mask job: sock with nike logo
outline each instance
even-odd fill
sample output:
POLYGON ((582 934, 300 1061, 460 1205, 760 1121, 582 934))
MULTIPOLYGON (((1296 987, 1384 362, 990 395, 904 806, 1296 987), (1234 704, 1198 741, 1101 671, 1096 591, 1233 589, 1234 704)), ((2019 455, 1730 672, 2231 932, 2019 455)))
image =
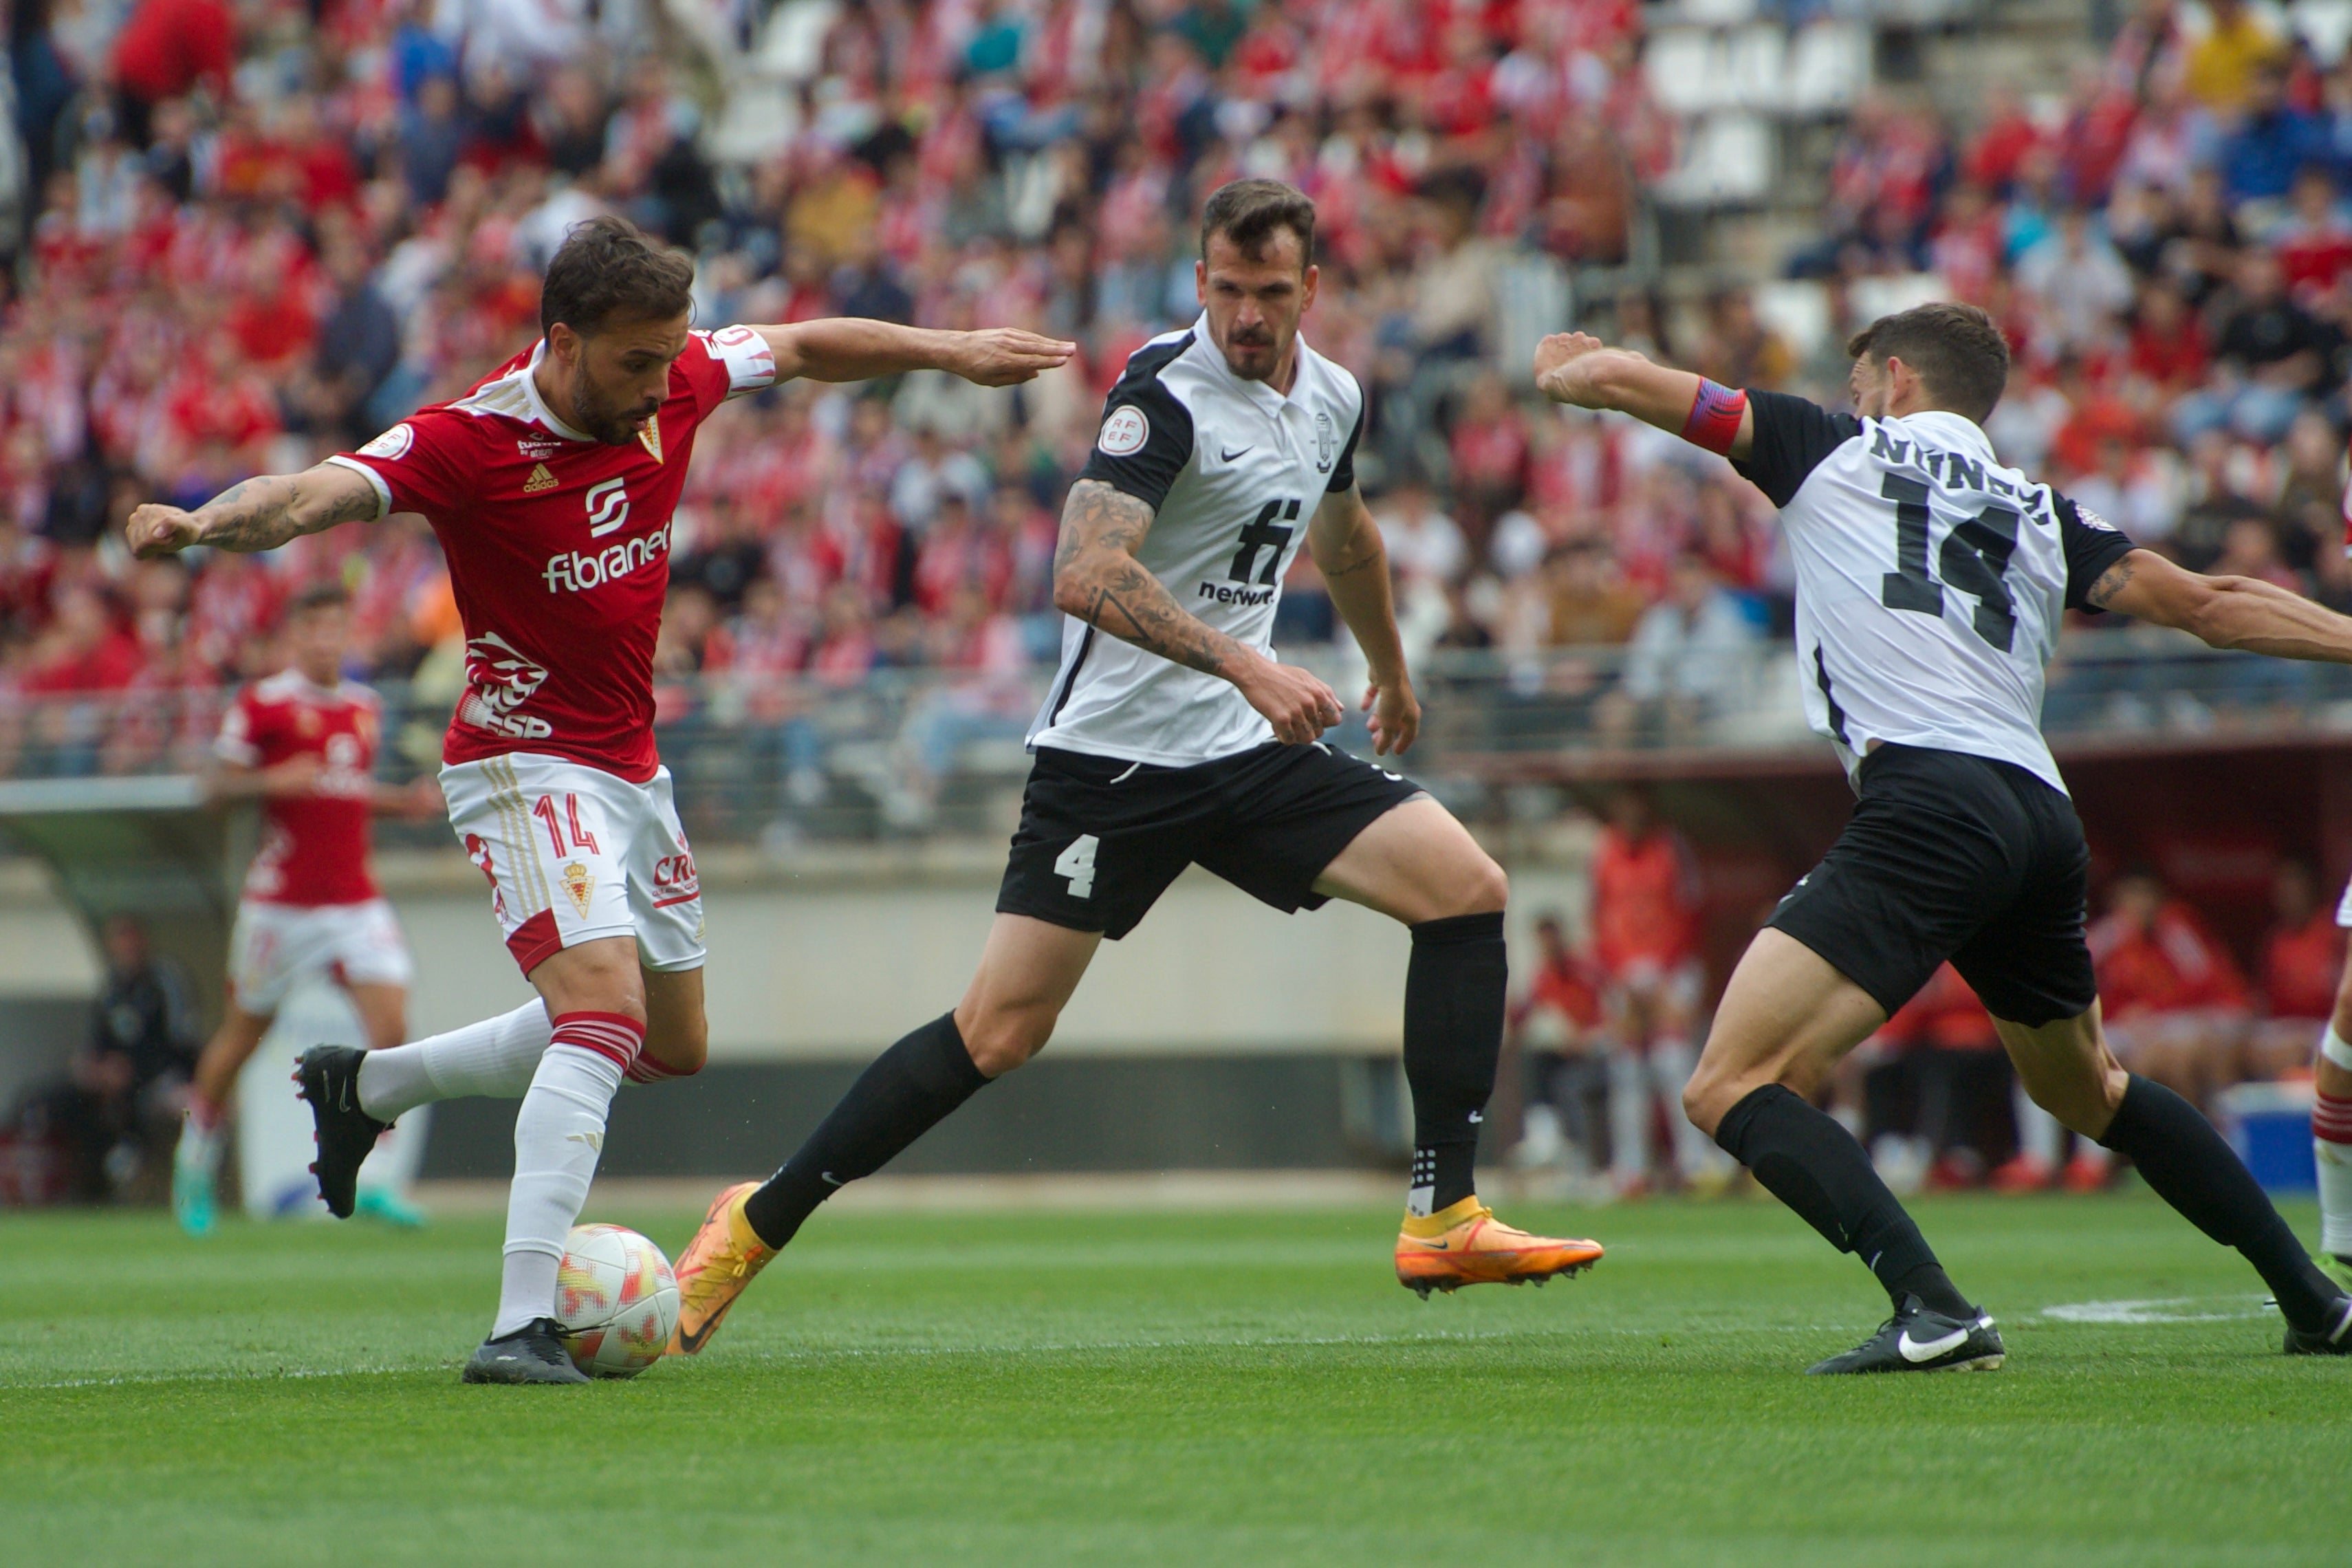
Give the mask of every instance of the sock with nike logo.
POLYGON ((2131 1159, 2148 1185, 2212 1240, 2240 1251, 2273 1289, 2285 1321, 2305 1333, 2333 1327, 2340 1316, 2342 1294, 2317 1267, 2227 1142, 2191 1104, 2168 1089, 2134 1073, 2100 1144, 2131 1159))
POLYGON ((1855 1254, 1872 1269, 1899 1312, 1906 1297, 1915 1295, 1931 1310, 1954 1318, 1973 1318, 1977 1310, 1954 1287, 1911 1217, 1875 1172, 1861 1144, 1836 1121, 1783 1086, 1772 1083, 1754 1090, 1726 1113, 1716 1132, 1717 1144, 1751 1171, 1759 1181, 1840 1250, 1855 1254))
POLYGON ((1403 1064, 1414 1107, 1414 1156, 1408 1194, 1408 1214, 1425 1217, 1475 1194, 1475 1162, 1485 1108, 1493 1091, 1507 1007, 1507 970, 1502 911, 1436 919, 1413 925, 1404 998, 1403 1064))
POLYGON ((846 1183, 875 1173, 990 1081, 976 1067, 951 1013, 913 1030, 872 1062, 801 1148, 746 1202, 745 1215, 754 1233, 772 1248, 783 1247, 821 1203, 846 1183))
POLYGON ((510 1186, 500 1302, 491 1338, 502 1337, 553 1312, 558 1270, 570 1230, 579 1215, 599 1160, 610 1105, 628 1062, 642 1049, 645 1025, 624 1014, 570 1011, 554 1019, 551 1042, 542 1055, 515 1122, 516 1173, 510 1186))

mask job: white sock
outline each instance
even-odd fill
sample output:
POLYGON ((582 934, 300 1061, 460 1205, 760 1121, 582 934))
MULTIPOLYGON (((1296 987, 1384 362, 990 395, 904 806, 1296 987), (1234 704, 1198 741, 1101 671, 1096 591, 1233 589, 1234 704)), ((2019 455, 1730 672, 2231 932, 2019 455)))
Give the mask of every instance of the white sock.
POLYGON ((544 1004, 535 999, 509 1013, 417 1042, 367 1053, 361 1066, 358 1081, 362 1110, 378 1121, 391 1121, 415 1107, 443 1100, 472 1096, 517 1099, 530 1087, 533 1073, 552 1035, 544 1004))
POLYGON ((217 1127, 204 1127, 194 1113, 191 1112, 184 1118, 182 1132, 174 1152, 174 1167, 183 1170, 216 1173, 219 1163, 221 1140, 217 1127))
POLYGON ((2322 1251, 2340 1257, 2352 1257, 2352 1100, 2322 1094, 2316 1100, 2314 1117, 2314 1143, 2322 1222, 2322 1251))
POLYGON ((558 1041, 544 1051, 519 1111, 515 1129, 516 1171, 510 1190, 501 1298, 490 1338, 511 1334, 537 1318, 553 1316, 557 1270, 569 1233, 583 1204, 598 1162, 610 1103, 622 1080, 623 1061, 594 1050, 558 1041))
POLYGON ((1610 1066, 1610 1115, 1612 1177, 1623 1184, 1646 1177, 1649 1163, 1652 1108, 1646 1065, 1639 1052, 1631 1047, 1620 1047, 1612 1057, 1610 1066))
POLYGON ((2067 1142, 2067 1130, 2049 1112, 2032 1100, 2021 1083, 2013 1089, 2013 1105, 2020 1152, 2038 1160, 2053 1171, 2063 1163, 2067 1142))

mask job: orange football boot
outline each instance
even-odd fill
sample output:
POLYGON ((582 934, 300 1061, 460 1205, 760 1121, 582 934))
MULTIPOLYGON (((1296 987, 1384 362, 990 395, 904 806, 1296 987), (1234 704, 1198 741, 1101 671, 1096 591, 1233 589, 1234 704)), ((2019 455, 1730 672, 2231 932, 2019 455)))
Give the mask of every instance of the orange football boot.
POLYGON ((1432 1290, 1450 1292, 1470 1283, 1541 1283, 1557 1275, 1574 1275, 1601 1258, 1604 1249, 1594 1241, 1538 1237, 1503 1224, 1474 1195, 1427 1217, 1406 1216, 1396 1245, 1395 1262, 1399 1282, 1426 1299, 1432 1290))
POLYGON ((735 1300, 777 1251, 759 1239, 744 1215, 745 1200, 761 1184, 747 1181, 723 1190, 714 1200, 701 1226, 674 1267, 679 1292, 679 1316, 667 1350, 667 1354, 698 1354, 707 1344, 735 1300))

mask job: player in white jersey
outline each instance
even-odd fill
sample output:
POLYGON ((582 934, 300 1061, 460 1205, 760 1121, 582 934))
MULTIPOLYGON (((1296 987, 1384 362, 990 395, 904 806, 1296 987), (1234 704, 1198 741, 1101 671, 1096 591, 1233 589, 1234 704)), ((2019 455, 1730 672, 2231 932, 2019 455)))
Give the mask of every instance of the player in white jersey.
POLYGON ((1409 748, 1420 720, 1397 634, 1382 543, 1352 474, 1364 401, 1353 376, 1308 348, 1297 328, 1316 292, 1312 204, 1280 182, 1245 179, 1222 187, 1206 204, 1197 278, 1203 315, 1136 352, 1108 399, 1097 446, 1066 501, 1055 568, 1055 602, 1068 616, 1062 665, 1029 739, 1036 757, 981 968, 961 1005, 887 1049, 770 1183, 723 1191, 678 1267, 683 1308, 674 1350, 698 1352, 749 1280, 833 1190, 878 1168, 988 1082, 1040 1050, 1103 939, 1125 936, 1188 864, 1198 864, 1286 912, 1347 898, 1406 922, 1412 931, 1402 1047, 1416 1121, 1414 1167, 1394 1261, 1401 1282, 1423 1293, 1485 1281, 1540 1279, 1586 1268, 1601 1254, 1593 1243, 1539 1237, 1500 1225, 1476 1198, 1471 1173, 1483 1109, 1492 1089, 1505 1014, 1504 874, 1447 811, 1405 780, 1318 741, 1343 711, 1322 680, 1272 658, 1271 630, 1284 571, 1302 544, 1310 549, 1372 672, 1365 699, 1377 755, 1409 748))
POLYGON ((2228 1145, 2185 1100, 2123 1068, 2105 1045, 2084 926, 2088 857, 2080 825, 2038 727, 2045 668, 2065 609, 2109 610, 2191 632, 2214 647, 2352 663, 2352 621, 2257 580, 2200 576, 2145 550, 2053 489, 1998 462, 1981 428, 2006 381, 2009 353, 1995 325, 1974 307, 1931 304, 1878 321, 1851 342, 1854 415, 1832 414, 1794 396, 1728 389, 1576 333, 1547 338, 1536 355, 1537 384, 1559 402, 1628 413, 1727 457, 1776 503, 1798 574, 1797 637, 1809 717, 1847 764, 1858 804, 1836 846, 1778 907, 1733 973, 1684 1103, 1692 1120, 1839 1248, 1864 1258, 1890 1295, 1894 1316, 1863 1345, 1811 1369, 1836 1373, 1998 1367, 2005 1352, 1992 1320, 1958 1292, 1853 1138, 1808 1100, 1832 1069, 1949 960, 1985 1002, 2028 1093, 2068 1127, 2134 1159, 2147 1184, 2213 1239, 2239 1248, 2278 1295, 2290 1353, 2352 1353, 2352 1298, 2318 1270, 2228 1145))

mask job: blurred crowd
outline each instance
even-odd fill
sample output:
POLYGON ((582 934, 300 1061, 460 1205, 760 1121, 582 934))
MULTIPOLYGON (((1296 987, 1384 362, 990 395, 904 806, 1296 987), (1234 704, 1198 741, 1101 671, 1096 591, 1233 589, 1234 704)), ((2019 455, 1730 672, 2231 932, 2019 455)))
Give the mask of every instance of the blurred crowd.
MULTIPOLYGON (((1680 1113, 1712 995, 1705 958, 1706 889, 1696 856, 1638 788, 1611 796, 1591 855, 1589 905, 1573 922, 1550 913, 1536 921, 1537 961, 1513 1007, 1511 1036, 1523 1066, 1524 1104, 1513 1163, 1593 1195, 1638 1196, 1661 1185, 1700 1193, 1719 1191, 1732 1173, 1727 1158, 1680 1113)), ((2241 1083, 2309 1078, 2317 1043, 2333 1012, 2347 948, 2333 894, 2309 862, 2289 856, 2273 865, 2269 923, 2242 957, 2151 865, 2125 864, 2108 877, 2088 933, 2108 1043, 2122 1062, 2214 1114, 2225 1091, 2241 1083)), ((2114 1176, 2107 1151, 2064 1130, 2021 1092, 1986 1008, 1949 964, 1842 1066, 1825 1090, 1832 1110, 1868 1146, 1882 1173, 1896 1189, 2101 1190, 2114 1176)))
MULTIPOLYGON (((245 474, 298 468, 461 389, 535 336, 537 272, 572 222, 616 209, 698 257, 697 318, 708 324, 854 312, 935 325, 1025 324, 1082 343, 1069 370, 1008 392, 924 374, 866 388, 794 386, 731 406, 708 428, 677 521, 673 599, 659 658, 665 726, 751 726, 778 773, 816 792, 826 741, 810 712, 883 671, 952 671, 960 693, 908 716, 893 755, 919 798, 971 739, 1013 733, 1057 643, 1047 583, 1057 506, 1127 353, 1192 314, 1195 213, 1209 188, 1244 173, 1290 178, 1318 201, 1324 283, 1307 333, 1366 382, 1371 415, 1360 469, 1387 533, 1409 653, 1485 649, 1513 668, 1555 647, 1618 650, 1552 676, 1602 739, 1690 737, 1711 716, 1758 706, 1759 653, 1789 621, 1789 566, 1760 495, 1669 435, 1533 401, 1518 363, 1578 279, 1580 314, 1609 337, 1728 382, 1843 400, 1843 335, 1892 284, 1981 301, 2010 331, 2018 370, 1991 432, 2001 452, 2184 561, 2352 602, 2338 532, 2352 339, 2352 62, 2327 68, 2232 0, 2194 12, 2150 0, 2061 102, 2023 102, 1996 84, 1968 126, 1868 93, 1840 130, 1821 231, 1778 282, 1673 298, 1623 287, 1643 185, 1674 165, 1683 130, 1647 96, 1630 0, 824 0, 772 15, 750 3, 622 0, 28 0, 11 9, 13 144, 0 129, 0 238, 18 247, 0 334, 0 770, 132 771, 201 747, 233 682, 269 668, 278 610, 304 581, 332 574, 354 593, 362 678, 405 682, 420 713, 457 693, 462 668, 455 607, 435 540, 413 519, 306 539, 269 558, 132 563, 113 541, 139 500, 199 503, 245 474), (1782 307, 1791 288, 1824 301, 1823 331, 1797 331, 1782 307), (783 75, 772 68, 794 18, 817 22, 783 75)), ((1289 580, 1276 640, 1303 654, 1346 638, 1304 556, 1289 580)))
POLYGON ((1866 98, 1843 131, 1833 161, 1826 233, 1792 260, 1792 273, 1825 280, 1835 316, 1861 280, 1882 274, 1931 274, 1938 292, 1982 305, 2001 322, 2015 354, 2015 373, 1990 431, 2005 459, 2050 478, 2136 537, 2200 568, 2264 578, 2342 605, 2352 601, 2341 508, 2352 315, 2352 57, 2321 63, 2309 44, 2237 0, 2143 0, 2102 58, 2080 63, 2063 100, 2029 101, 1995 81, 1972 124, 1960 129, 1879 96, 1866 98))
MULTIPOLYGON (((14 747, 32 741, 58 770, 131 769, 202 738, 218 687, 267 667, 276 611, 307 578, 338 574, 354 593, 368 677, 454 682, 455 609, 430 532, 398 523, 308 539, 269 559, 134 564, 111 543, 128 510, 147 498, 194 506, 244 475, 300 468, 465 386, 535 336, 536 275, 572 222, 614 209, 698 256, 697 317, 707 324, 854 312, 937 326, 1025 324, 1084 344, 1068 373, 1003 394, 919 374, 878 388, 791 388, 732 408, 706 431, 678 527, 664 721, 688 720, 716 672, 848 685, 876 668, 1017 668, 1051 655, 1046 566, 1062 489, 1090 441, 1100 397, 1134 345, 1192 315, 1196 213, 1207 190, 1243 173, 1291 178, 1318 200, 1324 284, 1309 333, 1373 391, 1364 466, 1393 510, 1421 644, 1486 638, 1504 618, 1486 563, 1527 578, 1554 552, 1560 528, 1531 518, 1632 505, 1650 485, 1610 436, 1529 415, 1489 367, 1529 341, 1565 269, 1622 260, 1638 180, 1664 167, 1674 131, 1644 97, 1630 0, 866 0, 790 8, 824 27, 747 152, 739 110, 778 85, 755 68, 787 22, 757 5, 497 0, 25 0, 11 10, 15 146, 1 148, 0 187, 16 186, 17 258, 0 341, 0 678, 14 747), (75 717, 49 698, 113 693, 132 718, 75 717)), ((1532 637, 1623 635, 1672 574, 1646 543, 1601 592, 1528 615, 1532 637)), ((1667 496, 1736 574, 1753 575, 1753 508, 1724 486, 1711 520, 1696 492, 1667 496)), ((1313 642, 1335 632, 1308 566, 1284 637, 1313 642)))

